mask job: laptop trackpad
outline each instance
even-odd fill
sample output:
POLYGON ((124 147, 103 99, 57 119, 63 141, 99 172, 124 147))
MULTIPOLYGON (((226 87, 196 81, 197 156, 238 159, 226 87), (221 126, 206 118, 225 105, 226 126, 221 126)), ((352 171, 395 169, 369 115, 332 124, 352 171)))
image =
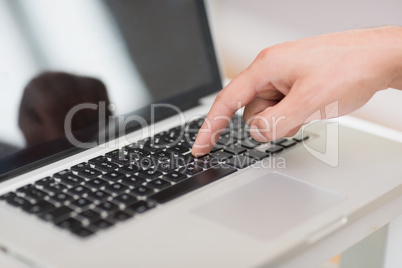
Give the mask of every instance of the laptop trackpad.
POLYGON ((288 230, 316 215, 339 203, 344 199, 343 195, 306 183, 285 175, 273 171, 254 180, 195 209, 193 212, 203 217, 236 229, 262 240, 268 240, 279 234, 288 230))

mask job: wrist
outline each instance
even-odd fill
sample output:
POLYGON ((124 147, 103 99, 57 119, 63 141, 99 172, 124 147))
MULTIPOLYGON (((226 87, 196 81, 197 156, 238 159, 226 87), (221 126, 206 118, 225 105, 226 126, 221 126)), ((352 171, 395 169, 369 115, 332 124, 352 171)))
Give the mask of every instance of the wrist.
POLYGON ((391 75, 389 87, 397 89, 402 90, 402 27, 398 26, 390 26, 386 28, 388 28, 389 32, 390 51, 392 55, 391 64, 391 75))

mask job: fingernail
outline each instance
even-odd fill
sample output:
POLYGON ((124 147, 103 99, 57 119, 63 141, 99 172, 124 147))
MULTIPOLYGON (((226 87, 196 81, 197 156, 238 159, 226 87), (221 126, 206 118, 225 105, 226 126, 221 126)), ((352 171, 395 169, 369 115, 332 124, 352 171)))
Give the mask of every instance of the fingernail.
POLYGON ((263 136, 257 127, 258 126, 253 125, 251 126, 250 127, 250 132, 254 139, 261 142, 266 142, 269 140, 264 136, 263 136), (253 135, 254 133, 254 137, 253 135))

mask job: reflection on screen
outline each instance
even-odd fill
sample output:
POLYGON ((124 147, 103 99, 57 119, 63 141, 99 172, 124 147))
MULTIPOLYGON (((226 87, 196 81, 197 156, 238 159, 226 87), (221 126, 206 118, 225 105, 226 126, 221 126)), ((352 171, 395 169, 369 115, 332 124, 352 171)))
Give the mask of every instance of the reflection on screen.
MULTIPOLYGON (((212 78, 206 45, 204 41, 195 2, 186 0, 163 1, 97 0, 73 0, 65 1, 43 0, 0 0, 0 32, 4 38, 0 44, 0 110, 3 120, 0 132, 0 157, 11 154, 25 147, 40 144, 64 135, 62 122, 69 109, 80 103, 86 102, 95 103, 102 101, 108 104, 115 104, 114 114, 124 114, 185 90, 197 88, 209 83, 212 78)), ((79 129, 83 126, 96 122, 99 118, 94 114, 82 112, 73 123, 73 129, 79 129)))

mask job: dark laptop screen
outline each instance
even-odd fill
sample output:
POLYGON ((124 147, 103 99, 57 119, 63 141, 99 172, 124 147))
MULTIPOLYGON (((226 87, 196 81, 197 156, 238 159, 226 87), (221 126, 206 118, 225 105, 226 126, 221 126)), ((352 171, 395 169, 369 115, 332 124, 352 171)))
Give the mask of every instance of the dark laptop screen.
MULTIPOLYGON (((155 102, 167 100, 179 106, 190 103, 201 96, 220 89, 220 80, 208 28, 203 2, 198 0, 146 1, 116 0, 70 0, 66 1, 40 0, 31 1, 17 0, 10 1, 0 0, 0 31, 2 38, 0 46, 0 107, 3 120, 0 130, 0 175, 49 157, 66 150, 68 146, 56 142, 65 135, 65 117, 71 109, 82 103, 105 104, 107 108, 105 116, 130 114, 155 102)), ((71 124, 72 131, 80 132, 90 125, 95 125, 100 118, 98 109, 81 109, 73 118, 71 124)))

